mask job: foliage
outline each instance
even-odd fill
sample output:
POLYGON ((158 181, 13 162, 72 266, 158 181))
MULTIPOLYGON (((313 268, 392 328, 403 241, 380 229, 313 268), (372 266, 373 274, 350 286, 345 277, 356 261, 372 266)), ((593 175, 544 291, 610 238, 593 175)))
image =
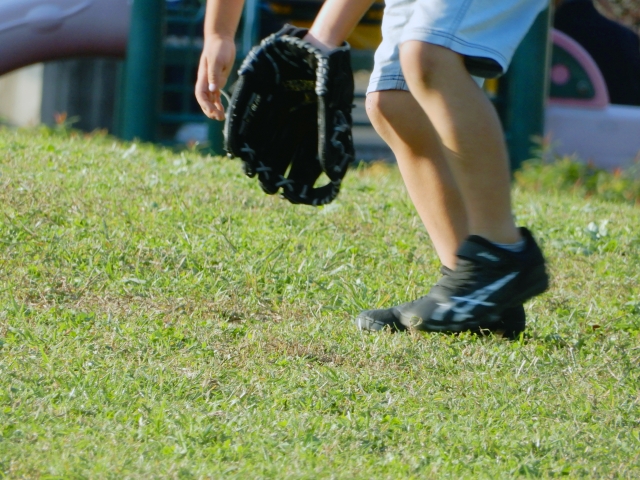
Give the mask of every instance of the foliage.
POLYGON ((521 186, 543 192, 555 192, 566 191, 587 197, 596 196, 605 200, 634 204, 640 206, 640 163, 628 169, 617 169, 612 172, 595 166, 591 163, 581 161, 574 157, 568 156, 556 158, 550 162, 545 162, 542 156, 525 162, 520 170, 515 173, 516 182, 521 186))
POLYGON ((613 18, 624 23, 633 28, 637 31, 640 30, 640 5, 637 0, 597 0, 596 4, 604 13, 613 18))

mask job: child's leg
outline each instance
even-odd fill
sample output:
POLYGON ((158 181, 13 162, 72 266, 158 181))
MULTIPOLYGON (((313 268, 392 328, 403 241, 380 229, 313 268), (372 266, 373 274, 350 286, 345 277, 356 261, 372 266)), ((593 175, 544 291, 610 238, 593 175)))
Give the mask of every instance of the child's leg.
MULTIPOLYGON (((375 129, 393 150, 410 196, 432 240, 442 264, 450 269, 455 268, 457 249, 468 234, 467 218, 461 196, 447 163, 446 155, 435 129, 411 94, 403 90, 373 91, 367 95, 367 112, 375 129)), ((401 320, 403 306, 384 309, 363 311, 355 320, 359 329, 374 331, 386 329, 403 330, 407 328, 401 320)), ((497 320, 493 318, 479 324, 479 328, 501 333, 508 338, 517 338, 525 328, 526 320, 522 304, 504 311, 497 320)), ((449 270, 443 269, 445 277, 451 274, 449 270)))
POLYGON ((411 92, 431 121, 449 155, 450 166, 460 190, 467 211, 470 233, 482 236, 494 242, 513 243, 519 240, 520 236, 513 219, 511 207, 509 166, 501 127, 494 109, 484 93, 469 75, 460 55, 446 48, 418 41, 407 41, 400 46, 400 57, 404 76, 411 92))
POLYGON ((504 141, 498 120, 489 102, 469 75, 492 76, 504 71, 518 43, 547 0, 387 0, 383 22, 383 41, 375 56, 375 64, 368 91, 406 90, 408 86, 423 115, 404 104, 397 110, 383 102, 391 98, 388 93, 371 96, 370 104, 377 100, 380 119, 372 114, 372 122, 394 150, 412 198, 445 264, 451 265, 450 250, 458 247, 454 270, 442 270, 443 276, 425 297, 387 309, 363 311, 355 320, 360 329, 369 330, 414 328, 429 331, 459 331, 478 328, 495 328, 500 324, 524 327, 523 302, 546 289, 548 282, 543 255, 527 229, 516 230, 511 211, 510 178, 504 141), (470 236, 460 243, 463 226, 457 223, 455 211, 465 212, 470 236), (438 226, 444 226, 445 234, 439 237, 438 226), (512 316, 511 312, 518 313, 520 320, 512 316))
POLYGON ((457 248, 469 234, 465 209, 457 186, 449 168, 437 133, 417 102, 409 92, 400 90, 387 90, 367 94, 367 112, 375 129, 390 147, 396 156, 399 168, 412 201, 418 212, 433 242, 442 264, 452 269, 455 268, 457 248))

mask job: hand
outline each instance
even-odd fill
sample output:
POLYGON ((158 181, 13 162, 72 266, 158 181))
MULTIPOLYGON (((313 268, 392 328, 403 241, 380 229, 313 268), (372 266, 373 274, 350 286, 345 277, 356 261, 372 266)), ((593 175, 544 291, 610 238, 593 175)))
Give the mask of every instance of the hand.
POLYGON ((199 65, 195 91, 196 98, 203 111, 209 118, 221 121, 225 119, 224 108, 221 102, 221 89, 225 86, 231 70, 234 64, 236 52, 234 38, 222 37, 212 35, 206 38, 199 65))

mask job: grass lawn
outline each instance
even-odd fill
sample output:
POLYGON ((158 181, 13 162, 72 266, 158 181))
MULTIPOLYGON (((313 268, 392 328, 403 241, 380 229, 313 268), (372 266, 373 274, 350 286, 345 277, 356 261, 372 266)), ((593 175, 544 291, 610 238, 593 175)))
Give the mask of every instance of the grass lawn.
POLYGON ((261 193, 256 180, 244 177, 238 162, 119 142, 109 137, 43 130, 12 131, 0 129, 0 478, 341 478, 470 478, 547 477, 640 478, 640 208, 573 196, 515 189, 515 210, 520 223, 531 227, 546 252, 553 279, 550 291, 527 304, 528 338, 515 342, 471 335, 359 333, 352 320, 361 309, 395 304, 423 294, 438 277, 439 261, 393 167, 376 165, 349 172, 338 200, 325 208, 300 207, 261 193))

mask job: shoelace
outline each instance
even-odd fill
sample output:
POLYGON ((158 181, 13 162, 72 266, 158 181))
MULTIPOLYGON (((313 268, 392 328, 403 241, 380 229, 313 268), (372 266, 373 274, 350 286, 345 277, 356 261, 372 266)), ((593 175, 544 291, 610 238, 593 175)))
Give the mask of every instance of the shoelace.
POLYGON ((447 268, 441 269, 443 276, 437 284, 441 287, 451 291, 471 285, 476 277, 479 270, 479 265, 472 261, 459 258, 455 271, 447 268))
MULTIPOLYGON (((443 276, 437 283, 436 286, 452 292, 461 286, 465 286, 472 283, 477 267, 474 263, 467 260, 460 259, 457 267, 455 271, 448 268, 449 267, 442 266, 440 270, 443 276)), ((407 305, 413 305, 428 296, 428 294, 420 297, 412 301, 407 305)))

